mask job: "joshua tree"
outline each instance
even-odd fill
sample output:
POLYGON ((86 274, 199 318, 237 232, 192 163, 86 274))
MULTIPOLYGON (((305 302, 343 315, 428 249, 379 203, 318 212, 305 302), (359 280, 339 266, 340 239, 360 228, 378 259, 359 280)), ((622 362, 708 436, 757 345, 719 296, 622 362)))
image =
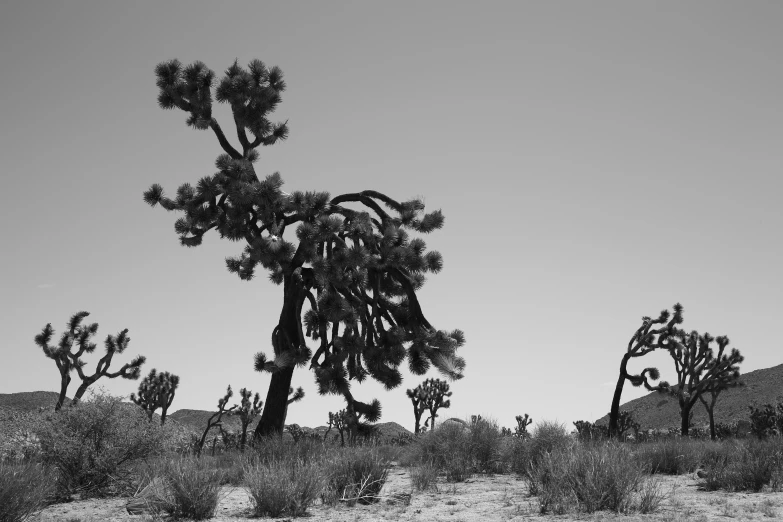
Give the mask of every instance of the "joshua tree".
POLYGON ((301 401, 304 397, 305 393, 302 387, 298 387, 295 391, 292 387, 289 387, 288 396, 286 404, 286 408, 285 413, 287 418, 288 405, 289 407, 292 403, 301 401))
POLYGON ((646 316, 642 318, 642 324, 629 341, 626 352, 621 361, 619 375, 612 401, 609 419, 609 437, 617 437, 619 433, 619 409, 623 388, 626 381, 630 381, 633 386, 637 387, 642 385, 650 391, 666 391, 668 384, 662 381, 658 386, 651 386, 648 379, 657 380, 660 375, 656 368, 646 368, 639 374, 634 375, 628 372, 628 362, 633 358, 641 357, 659 348, 668 348, 668 338, 673 334, 676 325, 682 323, 683 306, 677 302, 674 306, 674 314, 670 316, 669 310, 663 310, 656 320, 646 316), (653 326, 659 324, 664 325, 654 330, 653 326))
POLYGON ((688 333, 678 328, 671 339, 668 350, 674 362, 677 376, 677 383, 669 387, 669 392, 678 399, 681 416, 681 434, 686 437, 689 433, 689 419, 692 414, 691 410, 704 393, 708 393, 739 379, 739 364, 745 359, 735 347, 727 354, 727 348, 730 341, 727 336, 712 337, 708 332, 700 336, 696 330, 688 333), (718 351, 716 356, 711 346, 713 341, 717 341, 718 351))
POLYGON ((179 377, 168 372, 157 373, 156 369, 153 368, 150 372, 141 382, 138 389, 138 396, 132 393, 130 396, 130 400, 141 407, 147 414, 151 422, 155 412, 159 407, 161 410, 161 425, 164 425, 168 410, 173 401, 179 382, 179 377))
POLYGON ((724 391, 730 388, 739 387, 745 384, 739 380, 739 374, 735 375, 731 373, 723 376, 708 386, 704 393, 698 397, 704 406, 708 414, 711 440, 717 440, 718 436, 714 419, 714 409, 720 394, 724 391), (709 400, 704 396, 709 394, 709 400))
POLYGON ((525 438, 529 437, 529 433, 527 427, 532 423, 532 419, 525 412, 524 417, 521 415, 517 415, 515 418, 517 425, 514 429, 514 436, 521 438, 525 438))
POLYGON ((448 383, 439 379, 427 379, 417 387, 414 391, 423 403, 430 414, 431 423, 430 427, 431 431, 435 429, 435 420, 437 416, 437 411, 442 408, 450 408, 450 400, 446 398, 453 394, 449 389, 450 387, 448 383))
POLYGON ((335 413, 329 411, 328 429, 324 436, 324 442, 332 428, 338 429, 341 441, 341 446, 345 446, 345 442, 344 435, 347 428, 347 412, 343 409, 335 413))
POLYGON ((415 420, 415 431, 414 433, 418 435, 421 431, 420 421, 423 414, 426 409, 426 405, 424 401, 423 392, 421 385, 416 388, 411 390, 411 389, 406 390, 406 393, 412 402, 415 420))
MULTIPOLYGON (((223 415, 231 415, 233 411, 239 406, 236 404, 226 410, 226 406, 229 400, 233 396, 233 392, 230 385, 228 385, 226 394, 218 402, 218 411, 211 416, 208 420, 206 428, 203 433, 201 438, 196 447, 196 455, 200 457, 203 447, 209 432, 214 427, 222 427, 222 419, 223 415)), ((213 455, 214 453, 214 445, 213 447, 213 455)))
POLYGON ((241 403, 235 413, 239 417, 241 424, 241 430, 240 449, 244 451, 247 440, 247 429, 254 418, 260 414, 263 404, 258 393, 254 394, 252 402, 250 401, 252 392, 245 388, 240 389, 241 403))
POLYGON ((140 375, 140 368, 147 359, 143 356, 138 356, 115 372, 109 372, 109 368, 115 353, 123 353, 130 340, 125 329, 115 336, 108 335, 104 342, 106 353, 97 363, 95 372, 91 375, 85 374, 83 369, 86 363, 81 357, 85 354, 92 354, 97 346, 89 341, 97 332, 99 324, 82 325, 82 320, 90 314, 84 310, 72 316, 67 324, 68 329, 63 333, 57 346, 48 345, 55 333, 49 322, 34 339, 36 344, 41 347, 46 356, 55 361, 61 377, 61 387, 55 412, 62 407, 71 378, 70 373, 75 370, 82 382, 72 400, 72 404, 77 403, 89 387, 102 377, 113 378, 120 377, 132 380, 138 379, 140 375))
POLYGON ((438 331, 426 319, 415 292, 425 283, 425 272, 437 273, 442 267, 442 255, 433 251, 425 253, 426 244, 419 238, 410 239, 406 228, 425 234, 442 227, 444 218, 440 210, 421 216, 424 206, 422 200, 398 201, 373 189, 331 197, 327 192, 282 192, 282 177, 277 172, 261 180, 255 170, 259 146, 269 146, 288 137, 287 123, 274 124, 266 118, 276 109, 285 88, 281 70, 254 59, 246 70, 235 61, 218 83, 214 99, 230 105, 240 147, 234 149, 212 113, 214 73, 199 61, 185 67, 176 59, 156 66, 159 106, 164 109, 179 109, 189 113, 187 124, 199 130, 212 130, 224 152, 216 161, 217 173, 200 179, 195 187, 187 183, 180 186, 174 199, 164 196, 162 187, 155 183, 144 194, 145 203, 185 214, 174 223, 182 246, 198 247, 205 233, 214 228, 223 238, 247 243, 240 256, 226 259, 227 269, 245 281, 252 279, 259 264, 269 271, 270 281, 283 286, 283 306, 271 338, 273 358, 260 352, 255 355, 255 369, 273 373, 256 436, 283 432, 289 390, 295 366, 308 366, 314 371, 319 393, 344 396, 349 425, 356 429, 359 414, 371 421, 379 420, 382 411, 377 400, 367 404, 354 398, 348 381, 362 382, 368 375, 392 390, 403 381, 398 366, 407 358, 411 372, 422 376, 432 364, 449 378, 461 378, 465 363, 455 352, 465 342, 462 331, 438 331), (286 231, 295 227, 298 245, 283 238, 286 231), (304 340, 309 337, 320 342, 314 354, 304 340), (361 210, 350 209, 343 204, 359 205, 361 210))

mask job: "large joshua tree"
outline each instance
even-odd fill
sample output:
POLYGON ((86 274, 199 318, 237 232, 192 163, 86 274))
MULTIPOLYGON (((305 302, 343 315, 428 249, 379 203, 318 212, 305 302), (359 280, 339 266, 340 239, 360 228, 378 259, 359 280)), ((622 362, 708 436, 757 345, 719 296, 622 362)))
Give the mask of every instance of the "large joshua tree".
POLYGON ((161 425, 164 425, 167 416, 167 412, 173 401, 179 382, 179 377, 168 372, 158 372, 153 368, 150 372, 141 382, 138 389, 138 395, 131 393, 130 400, 142 408, 147 414, 151 421, 156 410, 161 408, 161 425))
POLYGON ((357 428, 359 414, 372 422, 380 418, 381 410, 379 401, 363 402, 355 399, 349 383, 372 377, 391 390, 403 381, 398 366, 407 358, 412 373, 422 375, 432 365, 451 378, 460 378, 465 364, 455 353, 464 342, 462 331, 439 331, 427 321, 415 292, 425 283, 425 272, 437 273, 443 265, 439 252, 425 252, 426 244, 419 238, 410 238, 406 228, 425 234, 443 226, 444 218, 440 210, 421 216, 425 204, 420 200, 398 201, 373 189, 331 197, 327 192, 282 192, 282 179, 277 172, 261 180, 255 170, 259 146, 270 146, 288 135, 287 123, 271 123, 268 118, 280 102, 285 86, 281 70, 253 59, 246 70, 235 62, 216 85, 214 99, 231 107, 239 148, 233 146, 212 114, 214 73, 199 61, 185 67, 176 59, 156 66, 159 106, 164 109, 179 109, 188 113, 188 126, 213 132, 224 152, 216 160, 217 173, 201 178, 196 185, 181 184, 174 199, 166 197, 161 186, 155 183, 143 195, 147 203, 185 214, 174 223, 182 245, 192 248, 200 244, 205 233, 214 228, 223 238, 246 243, 240 256, 226 259, 227 269, 245 281, 253 278, 258 264, 269 271, 269 280, 283 287, 282 310, 271 335, 272 357, 260 352, 255 355, 255 369, 271 372, 271 381, 255 436, 282 433, 294 367, 308 365, 314 371, 319 393, 343 395, 352 432, 357 428), (304 340, 307 336, 320 343, 313 353, 304 340), (285 233, 294 227, 297 243, 285 239, 285 233))
MULTIPOLYGON (((694 405, 701 399, 703 394, 718 391, 723 387, 732 386, 739 378, 739 364, 745 359, 736 348, 727 349, 730 341, 727 336, 712 337, 708 332, 700 336, 697 331, 686 332, 678 329, 672 338, 668 350, 674 362, 678 381, 669 387, 669 392, 678 399, 681 416, 681 434, 686 437, 689 433, 691 411, 694 405), (713 341, 717 342, 718 351, 716 355, 712 347, 713 341)), ((714 431, 714 422, 711 418, 711 431, 714 431)))
POLYGON ((435 421, 438 409, 450 407, 450 399, 448 399, 452 394, 448 383, 439 379, 427 379, 414 389, 406 392, 411 401, 414 406, 414 413, 416 416, 416 434, 420 432, 419 424, 422 412, 426 409, 430 412, 431 430, 435 430, 435 421))
POLYGON ((640 374, 631 374, 628 370, 628 364, 631 359, 641 357, 657 349, 669 347, 669 337, 675 333, 675 325, 682 323, 683 306, 678 303, 673 306, 674 314, 670 314, 668 310, 662 310, 657 320, 646 316, 642 318, 642 324, 629 341, 626 352, 622 357, 619 374, 610 410, 609 425, 609 436, 614 437, 619 437, 620 402, 625 382, 629 381, 635 387, 642 386, 651 391, 665 391, 669 385, 664 381, 653 387, 647 379, 658 380, 660 376, 658 369, 653 367, 644 368, 640 374), (653 328, 657 325, 663 325, 658 328, 653 328))
POLYGON ((90 314, 82 310, 71 317, 57 345, 49 344, 55 332, 49 322, 33 340, 41 348, 46 356, 55 361, 61 377, 60 393, 54 411, 61 409, 66 397, 67 389, 71 381, 71 373, 75 370, 82 381, 72 400, 72 404, 77 403, 92 384, 102 377, 113 379, 119 377, 131 380, 139 379, 140 369, 146 359, 141 354, 115 372, 108 371, 115 354, 124 352, 130 340, 127 328, 114 336, 108 335, 104 342, 106 354, 98 360, 94 373, 90 374, 85 373, 86 361, 82 360, 83 355, 93 353, 98 346, 90 341, 98 330, 99 324, 82 325, 82 320, 90 314))

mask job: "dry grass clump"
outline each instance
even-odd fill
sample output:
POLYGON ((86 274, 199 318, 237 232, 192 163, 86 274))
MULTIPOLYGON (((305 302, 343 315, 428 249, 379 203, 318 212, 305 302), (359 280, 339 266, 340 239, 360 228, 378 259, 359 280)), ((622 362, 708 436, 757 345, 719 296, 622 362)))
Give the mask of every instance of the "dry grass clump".
POLYGON ((432 489, 437 489, 437 479, 440 473, 440 469, 431 462, 426 462, 409 468, 409 472, 412 484, 416 490, 421 491, 432 489))
POLYGON ((633 460, 630 450, 625 446, 613 443, 597 445, 573 445, 541 454, 535 463, 531 464, 529 475, 530 484, 538 496, 541 513, 563 514, 576 511, 589 513, 606 510, 622 513, 637 511, 648 513, 657 510, 664 497, 656 483, 648 483, 647 470, 641 465, 633 460))
POLYGON ((334 451, 323 461, 325 478, 325 486, 322 496, 323 503, 332 504, 342 501, 353 507, 356 503, 365 504, 371 504, 380 500, 379 494, 388 477, 389 468, 391 463, 378 453, 376 449, 369 447, 360 447, 356 448, 346 448, 334 451))
POLYGON ((21 522, 27 519, 35 512, 43 508, 54 489, 54 483, 51 472, 41 465, 28 462, 5 462, 0 459, 0 522, 21 522))
POLYGON ((214 467, 215 463, 207 459, 201 459, 194 457, 180 457, 161 462, 153 474, 156 475, 149 484, 155 487, 149 496, 150 504, 155 506, 155 510, 164 512, 176 518, 188 518, 196 520, 203 520, 213 517, 221 497, 221 484, 224 479, 224 472, 214 467))
POLYGON ((677 475, 694 472, 701 464, 708 453, 720 448, 720 443, 708 441, 694 440, 684 437, 672 437, 666 439, 650 442, 641 443, 636 446, 634 458, 655 473, 677 475))
POLYGON ((323 489, 325 481, 324 476, 323 464, 315 460, 307 460, 296 457, 277 459, 250 466, 245 469, 245 486, 251 497, 255 516, 263 516, 278 517, 284 515, 296 517, 305 515, 307 508, 316 500, 323 489))

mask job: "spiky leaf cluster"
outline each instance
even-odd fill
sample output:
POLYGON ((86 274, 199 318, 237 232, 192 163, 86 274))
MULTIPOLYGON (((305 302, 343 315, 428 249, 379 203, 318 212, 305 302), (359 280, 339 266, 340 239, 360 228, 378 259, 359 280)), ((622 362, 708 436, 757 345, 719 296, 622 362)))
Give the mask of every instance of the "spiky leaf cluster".
MULTIPOLYGON (((626 353, 633 357, 641 357, 659 348, 667 349, 670 345, 670 339, 677 331, 676 325, 681 324, 683 320, 683 307, 679 302, 673 306, 674 313, 670 314, 669 310, 662 310, 657 320, 647 316, 642 318, 642 324, 629 341, 626 353), (658 328, 653 328, 657 325, 663 325, 658 328)), ((662 381, 656 386, 650 385, 650 380, 658 380, 660 376, 659 369, 652 367, 647 367, 638 374, 627 374, 626 378, 635 387, 643 386, 649 391, 665 391, 669 385, 667 381, 662 381)))
POLYGON ((130 394, 130 400, 141 407, 148 415, 151 420, 156 409, 161 409, 164 415, 172 403, 179 384, 179 377, 168 372, 163 372, 159 373, 153 368, 145 378, 140 383, 138 389, 138 395, 134 394, 130 394))
MULTIPOLYGON (((362 382, 368 375, 392 390, 402 382, 399 366, 407 359, 411 372, 422 376, 432 365, 449 378, 461 378, 465 363, 455 352, 465 341, 460 329, 449 332, 435 329, 424 316, 416 294, 426 280, 425 274, 439 272, 444 264, 440 253, 427 250, 423 239, 410 236, 409 231, 428 233, 442 227, 445 218, 440 210, 425 214, 423 200, 398 201, 372 189, 333 197, 325 192, 282 192, 282 179, 277 172, 261 180, 255 173, 256 146, 273 144, 287 135, 286 124, 272 125, 265 117, 276 108, 285 85, 279 68, 268 69, 259 61, 253 61, 247 70, 234 63, 220 80, 214 98, 231 106, 241 152, 230 144, 211 113, 213 73, 199 62, 185 68, 175 60, 158 65, 156 72, 161 108, 178 108, 191 114, 188 123, 197 128, 212 128, 225 152, 216 161, 217 172, 200 180, 196 185, 182 184, 173 199, 166 196, 161 185, 153 184, 143 197, 148 204, 183 213, 174 225, 182 246, 199 246, 205 233, 214 228, 222 238, 246 243, 241 255, 226 259, 227 269, 245 281, 254 278, 258 265, 266 269, 272 282, 295 286, 298 335, 294 339, 279 326, 272 334, 273 357, 255 354, 255 369, 272 372, 309 363, 313 369, 320 394, 342 394, 350 404, 354 401, 348 381, 362 382), (307 337, 319 343, 314 353, 306 344, 307 337), (296 238, 286 239, 285 232, 294 228, 296 238)), ((380 405, 361 403, 355 408, 369 418, 380 416, 380 405)))

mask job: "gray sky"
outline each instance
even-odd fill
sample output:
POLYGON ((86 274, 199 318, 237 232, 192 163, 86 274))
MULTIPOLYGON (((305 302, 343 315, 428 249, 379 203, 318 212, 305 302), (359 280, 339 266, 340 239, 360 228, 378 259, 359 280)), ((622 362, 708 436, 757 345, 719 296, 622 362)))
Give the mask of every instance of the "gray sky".
MULTIPOLYGON (((236 57, 244 66, 254 57, 283 69, 288 87, 274 120, 290 120, 290 139, 264 150, 256 168, 261 177, 279 170, 289 190, 328 190, 332 195, 374 188, 400 200, 424 195, 428 210, 443 209, 446 227, 423 238, 444 256, 444 270, 431 278, 420 294, 426 316, 437 328, 465 331, 466 378, 453 384, 452 408, 440 418, 481 414, 510 427, 516 414, 566 422, 595 419, 608 412, 620 358, 641 317, 683 302, 686 328, 728 336, 746 357, 743 372, 782 363, 778 328, 783 314, 781 173, 783 142, 782 4, 777 2, 344 2, 15 2, 0 3, 0 149, 3 189, 0 193, 0 314, 3 332, 1 393, 59 389, 58 371, 32 340, 48 321, 59 336, 71 314, 86 309, 100 326, 97 341, 128 327, 131 343, 117 366, 141 352, 151 367, 180 374, 182 381, 173 408, 212 409, 228 384, 266 393, 269 377, 252 371, 253 353, 271 349, 269 340, 282 303, 282 289, 261 276, 248 283, 225 271, 224 257, 239 254, 243 244, 222 241, 213 233, 195 250, 179 246, 173 227, 177 214, 146 206, 141 193, 157 181, 172 195, 179 184, 212 174, 220 148, 213 133, 187 128, 184 112, 159 110, 153 68, 161 60, 203 61, 220 76, 236 57)), ((297 369, 293 385, 305 387, 307 398, 290 409, 288 421, 315 427, 343 405, 340 397, 318 397, 311 373, 297 369)), ((402 387, 388 393, 375 383, 355 387, 357 399, 381 399, 384 418, 412 428, 413 418, 405 391, 424 379, 407 375, 402 387)), ((137 381, 100 381, 110 392, 126 395, 137 388, 137 381)), ((648 358, 671 380, 671 363, 662 355, 648 358)), ((642 394, 627 385, 624 402, 642 394)), ((230 113, 219 105, 217 118, 225 122, 230 113)))

